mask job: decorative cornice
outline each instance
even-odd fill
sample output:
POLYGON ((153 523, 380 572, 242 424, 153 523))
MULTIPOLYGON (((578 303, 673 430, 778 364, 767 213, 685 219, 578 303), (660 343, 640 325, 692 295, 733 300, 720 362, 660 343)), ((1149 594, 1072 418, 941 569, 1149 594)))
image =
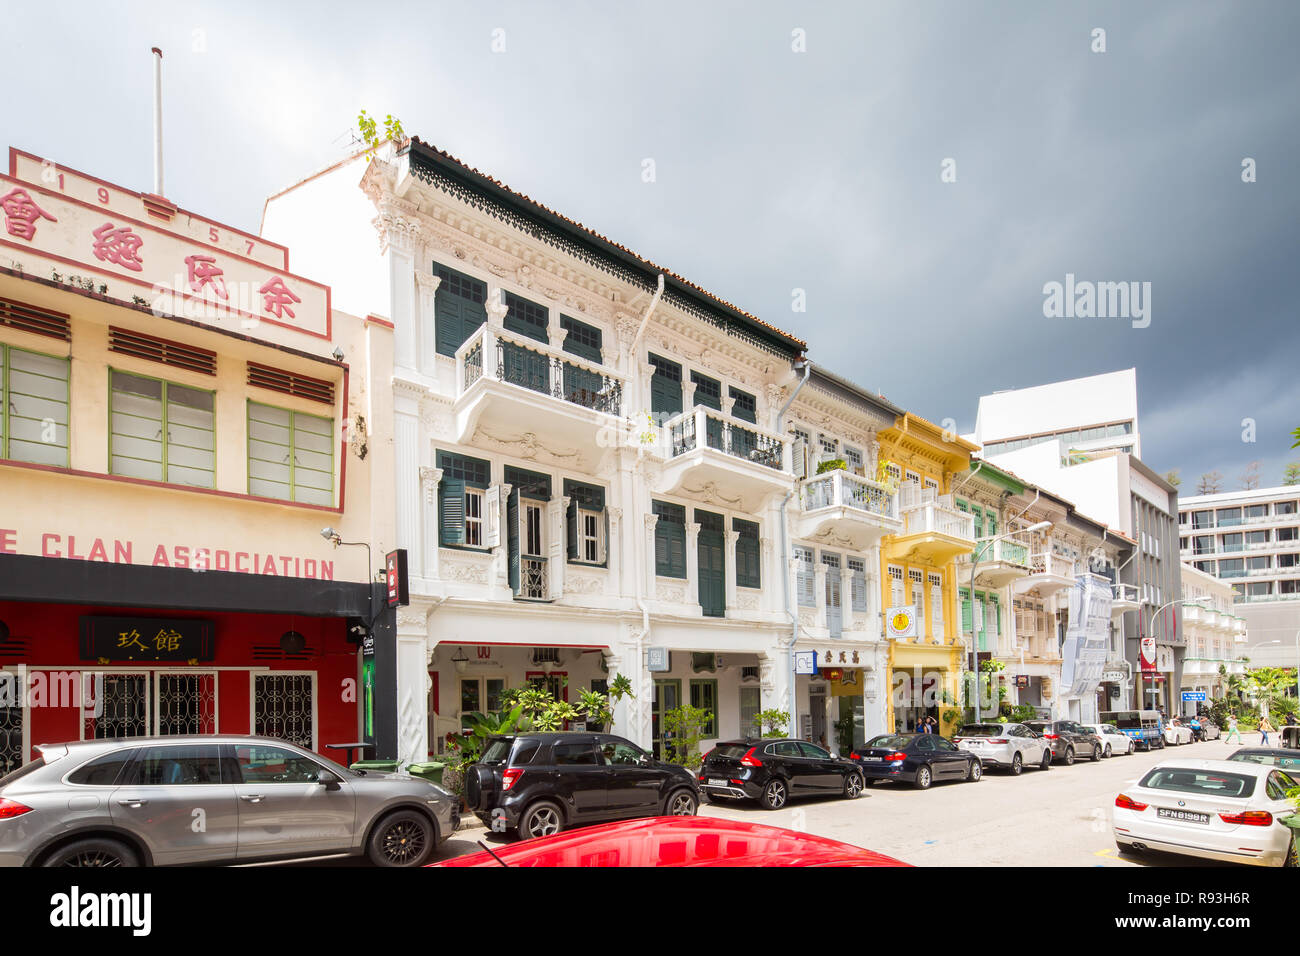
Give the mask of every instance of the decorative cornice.
POLYGON ((529 431, 513 437, 494 435, 479 425, 474 434, 472 443, 477 444, 483 442, 510 449, 522 459, 534 461, 540 456, 551 459, 557 463, 571 465, 581 470, 585 467, 583 455, 577 450, 551 446, 541 440, 535 432, 529 431))

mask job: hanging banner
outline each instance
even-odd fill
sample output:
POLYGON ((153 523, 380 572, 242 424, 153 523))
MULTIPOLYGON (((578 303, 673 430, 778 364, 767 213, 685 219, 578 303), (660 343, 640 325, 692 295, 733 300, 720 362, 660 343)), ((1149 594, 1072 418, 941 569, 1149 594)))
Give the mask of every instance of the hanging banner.
POLYGON ((1064 695, 1080 697, 1094 693, 1102 678, 1109 649, 1112 595, 1109 582, 1096 575, 1084 574, 1077 577, 1069 593, 1068 628, 1062 652, 1062 682, 1064 695))

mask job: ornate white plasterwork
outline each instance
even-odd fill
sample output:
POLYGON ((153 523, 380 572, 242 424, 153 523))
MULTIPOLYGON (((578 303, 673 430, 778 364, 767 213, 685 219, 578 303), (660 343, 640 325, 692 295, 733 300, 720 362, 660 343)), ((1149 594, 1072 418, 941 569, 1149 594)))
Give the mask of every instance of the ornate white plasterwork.
POLYGON ((418 607, 399 608, 397 615, 397 625, 399 630, 406 629, 418 629, 422 631, 427 627, 427 609, 418 607))
POLYGON ((603 593, 605 586, 605 580, 601 576, 576 572, 570 568, 566 568, 564 583, 564 591, 578 594, 589 595, 603 593))
POLYGON ((431 435, 436 438, 450 439, 454 437, 454 419, 450 403, 446 403, 426 398, 421 404, 420 411, 420 418, 422 423, 431 435))
POLYGON ((697 489, 683 486, 683 491, 687 494, 697 496, 702 502, 710 504, 720 502, 733 506, 738 506, 742 504, 742 496, 730 497, 726 496, 715 482, 709 481, 704 483, 703 487, 697 489))
POLYGON ((488 585, 491 566, 491 555, 481 560, 468 560, 457 556, 459 552, 448 550, 441 550, 439 556, 439 574, 442 579, 456 582, 483 585, 488 585))
POLYGON ((811 540, 815 540, 820 543, 850 550, 857 550, 857 545, 851 536, 837 534, 832 527, 820 533, 810 536, 811 540))
POLYGON ((656 586, 656 598, 661 601, 676 603, 683 603, 685 600, 685 587, 658 582, 656 586))
POLYGON ((799 621, 801 627, 813 627, 816 623, 816 610, 812 608, 800 608, 798 615, 799 621))
POLYGON ((738 609, 748 611, 754 611, 758 609, 760 601, 759 592, 738 590, 736 598, 736 605, 738 609))
POLYGON ((495 445, 499 448, 510 449, 520 458, 531 461, 536 460, 541 457, 550 459, 559 464, 569 464, 581 470, 585 467, 583 455, 577 450, 551 446, 542 441, 535 432, 528 431, 513 437, 496 435, 479 426, 475 431, 472 440, 473 444, 487 443, 495 445))

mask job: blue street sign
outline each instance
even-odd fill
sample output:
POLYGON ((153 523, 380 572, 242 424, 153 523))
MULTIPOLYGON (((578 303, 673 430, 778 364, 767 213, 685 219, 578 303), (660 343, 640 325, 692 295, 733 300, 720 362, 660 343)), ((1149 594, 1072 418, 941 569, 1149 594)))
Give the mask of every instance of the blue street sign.
POLYGON ((1206 692, 1182 691, 1182 701, 1202 702, 1206 702, 1206 692))

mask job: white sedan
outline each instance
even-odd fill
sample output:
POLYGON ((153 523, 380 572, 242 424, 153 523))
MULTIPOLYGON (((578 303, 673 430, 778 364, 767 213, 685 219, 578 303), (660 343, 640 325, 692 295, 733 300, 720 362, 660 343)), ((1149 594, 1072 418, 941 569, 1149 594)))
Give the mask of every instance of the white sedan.
POLYGON ((1112 724, 1083 724, 1085 729, 1102 737, 1104 748, 1103 756, 1108 758, 1114 755, 1131 754, 1134 749, 1134 741, 1112 724))
POLYGON ((1164 731, 1165 742, 1169 745, 1179 745, 1193 743, 1194 733, 1188 724, 1176 718, 1165 722, 1164 731))
POLYGON ((1295 833, 1279 820, 1296 812, 1285 792, 1299 783, 1275 767, 1220 760, 1164 760, 1116 796, 1112 816, 1114 838, 1121 852, 1153 850, 1223 861, 1272 866, 1300 866, 1295 833))

